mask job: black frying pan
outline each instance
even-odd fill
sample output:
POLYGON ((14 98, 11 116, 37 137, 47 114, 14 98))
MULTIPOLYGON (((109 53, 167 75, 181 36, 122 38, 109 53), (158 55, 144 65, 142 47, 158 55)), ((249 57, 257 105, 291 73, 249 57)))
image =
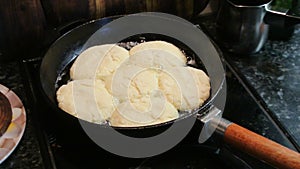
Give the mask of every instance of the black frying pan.
MULTIPOLYGON (((70 65, 77 56, 87 47, 95 45, 93 38, 97 37, 97 30, 116 18, 106 18, 84 24, 70 31, 57 40, 49 49, 42 62, 40 70, 40 79, 42 88, 50 104, 54 109, 54 114, 61 122, 63 127, 69 127, 68 133, 64 133, 61 135, 67 135, 74 131, 73 133, 77 139, 85 137, 79 124, 78 119, 64 112, 57 107, 56 97, 57 79, 62 76, 62 73, 66 73, 70 65)), ((151 40, 165 40, 175 44, 180 48, 187 49, 186 53, 197 53, 196 58, 197 63, 196 67, 203 64, 211 80, 211 96, 202 107, 190 113, 184 114, 176 121, 183 124, 197 114, 198 114, 200 121, 209 122, 209 119, 204 120, 207 115, 212 114, 211 111, 206 111, 212 106, 222 107, 222 99, 220 94, 224 89, 224 85, 225 77, 219 56, 220 54, 204 33, 199 30, 192 29, 191 27, 185 27, 191 30, 180 37, 184 39, 175 40, 166 36, 161 36, 158 34, 147 34, 131 37, 130 41, 134 40, 138 41, 138 38, 143 36, 151 40), (192 39, 192 43, 184 45, 179 41, 185 42, 184 38, 188 39, 192 39)), ((224 135, 224 141, 253 155, 260 159, 264 160, 277 167, 290 168, 300 168, 300 155, 297 153, 237 125, 221 119, 218 128, 224 135)), ((151 133, 160 132, 172 127, 172 121, 160 124, 151 126, 132 128, 117 128, 117 130, 124 130, 130 133, 151 133)), ((176 21, 169 19, 170 24, 176 21)), ((184 25, 187 21, 180 20, 184 25)), ((95 124, 87 124, 93 126, 95 124)), ((176 30, 182 33, 181 30, 176 30)), ((118 31, 120 28, 116 28, 118 31)))

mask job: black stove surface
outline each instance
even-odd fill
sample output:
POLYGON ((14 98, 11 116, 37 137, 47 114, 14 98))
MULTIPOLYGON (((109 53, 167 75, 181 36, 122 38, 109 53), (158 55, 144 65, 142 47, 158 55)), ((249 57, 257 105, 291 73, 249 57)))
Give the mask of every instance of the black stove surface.
MULTIPOLYGON (((86 145, 82 145, 75 147, 70 147, 61 142, 53 129, 55 125, 55 119, 51 119, 51 109, 44 100, 39 85, 38 75, 41 58, 26 60, 20 65, 25 73, 25 78, 28 98, 31 98, 30 108, 34 112, 35 118, 38 123, 41 149, 45 168, 70 168, 74 169, 93 168, 102 168, 111 169, 116 168, 133 169, 138 168, 143 169, 178 168, 187 169, 216 168, 273 168, 268 165, 239 151, 233 149, 223 144, 217 137, 213 136, 204 144, 198 144, 197 139, 199 135, 199 125, 201 124, 196 123, 192 130, 184 140, 178 145, 169 151, 161 155, 155 157, 142 159, 132 159, 120 157, 109 153, 101 149, 90 150, 86 150, 86 145)), ((293 146, 264 109, 260 106, 259 101, 255 99, 247 87, 226 61, 227 93, 227 101, 223 117, 290 148, 294 150, 293 146)))

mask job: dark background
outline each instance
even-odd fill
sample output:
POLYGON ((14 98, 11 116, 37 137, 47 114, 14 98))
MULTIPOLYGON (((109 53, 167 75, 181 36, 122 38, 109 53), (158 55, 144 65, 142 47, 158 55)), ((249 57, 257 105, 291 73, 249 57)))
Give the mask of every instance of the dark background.
POLYGON ((66 32, 70 29, 87 21, 108 16, 135 13, 139 12, 154 11, 164 12, 174 14, 189 19, 199 13, 206 5, 208 0, 132 0, 21 0, 2 0, 0 3, 0 61, 5 61, 9 60, 22 59, 39 56, 45 52, 45 47, 49 47, 50 44, 62 34, 66 32))

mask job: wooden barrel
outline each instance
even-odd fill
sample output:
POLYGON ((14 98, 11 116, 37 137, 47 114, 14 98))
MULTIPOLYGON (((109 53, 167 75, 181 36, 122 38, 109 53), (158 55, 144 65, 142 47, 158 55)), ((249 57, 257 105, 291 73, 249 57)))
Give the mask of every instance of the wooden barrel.
POLYGON ((40 55, 41 51, 47 47, 60 35, 57 30, 64 25, 81 20, 86 20, 95 19, 107 16, 120 15, 140 12, 151 11, 165 12, 177 15, 182 17, 188 19, 200 12, 201 8, 208 0, 124 0, 24 0, 20 1, 14 0, 0 1, 0 60, 8 60, 16 58, 24 59, 25 58, 36 57, 40 55))

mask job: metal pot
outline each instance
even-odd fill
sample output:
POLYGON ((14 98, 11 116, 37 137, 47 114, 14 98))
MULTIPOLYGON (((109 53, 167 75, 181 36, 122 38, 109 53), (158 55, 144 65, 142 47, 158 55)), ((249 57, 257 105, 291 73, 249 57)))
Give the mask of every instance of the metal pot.
POLYGON ((223 45, 230 52, 241 54, 252 54, 258 52, 262 48, 266 41, 268 37, 269 29, 269 23, 271 23, 275 20, 286 20, 287 25, 300 23, 300 17, 295 16, 271 10, 271 6, 272 0, 258 0, 250 1, 228 0, 223 0, 221 7, 218 13, 217 20, 217 38, 221 45, 223 45))

